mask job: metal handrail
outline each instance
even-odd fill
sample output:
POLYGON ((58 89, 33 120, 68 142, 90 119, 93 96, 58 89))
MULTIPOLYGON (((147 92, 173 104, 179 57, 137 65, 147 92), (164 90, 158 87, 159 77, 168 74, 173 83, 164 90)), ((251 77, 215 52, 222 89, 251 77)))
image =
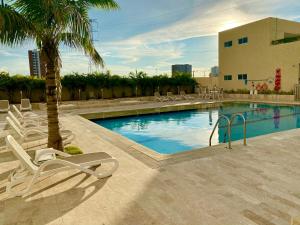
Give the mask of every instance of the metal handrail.
POLYGON ((230 122, 230 129, 231 131, 233 120, 234 122, 235 117, 236 117, 240 116, 243 120, 243 124, 244 140, 244 146, 246 146, 246 120, 243 114, 239 113, 235 113, 237 114, 233 114, 231 117, 230 122))
POLYGON ((221 119, 225 119, 227 121, 228 131, 228 148, 231 149, 231 132, 230 121, 228 117, 224 115, 220 115, 216 123, 210 136, 209 142, 209 146, 211 146, 211 142, 212 138, 217 126, 219 123, 221 119))

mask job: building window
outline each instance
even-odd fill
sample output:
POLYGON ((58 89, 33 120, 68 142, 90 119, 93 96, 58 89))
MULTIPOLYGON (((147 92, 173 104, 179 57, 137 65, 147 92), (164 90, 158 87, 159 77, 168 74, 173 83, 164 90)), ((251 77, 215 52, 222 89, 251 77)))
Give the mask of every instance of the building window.
POLYGON ((232 47, 232 41, 226 41, 224 44, 225 49, 226 48, 228 48, 232 47))
POLYGON ((224 79, 225 81, 230 80, 232 80, 232 75, 224 75, 224 79))
POLYGON ((238 74, 238 80, 247 80, 247 74, 238 74))
POLYGON ((240 45, 249 43, 248 42, 248 37, 244 37, 239 39, 238 40, 238 44, 240 45))

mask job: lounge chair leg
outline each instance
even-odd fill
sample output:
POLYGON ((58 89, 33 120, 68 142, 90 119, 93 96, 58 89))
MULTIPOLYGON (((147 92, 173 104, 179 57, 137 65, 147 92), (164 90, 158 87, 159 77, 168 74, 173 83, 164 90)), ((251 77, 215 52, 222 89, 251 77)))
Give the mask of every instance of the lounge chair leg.
POLYGON ((105 178, 111 176, 112 176, 112 174, 116 171, 119 166, 119 162, 116 159, 112 158, 110 159, 102 160, 102 164, 107 163, 112 163, 114 164, 112 168, 108 171, 104 173, 99 173, 95 176, 99 179, 105 178))
POLYGON ((14 187, 18 185, 27 182, 25 181, 29 179, 29 177, 22 177, 24 178, 19 178, 17 179, 11 178, 11 180, 8 185, 7 183, 6 190, 11 196, 16 197, 22 196, 28 192, 32 185, 33 177, 30 182, 30 183, 29 187, 28 185, 25 189, 19 191, 15 191, 14 188, 14 187))
POLYGON ((12 196, 21 196, 25 195, 29 191, 39 175, 39 172, 38 172, 33 176, 29 175, 27 171, 23 168, 17 168, 16 170, 11 173, 8 179, 9 179, 9 182, 6 187, 6 191, 12 196), (17 191, 13 190, 15 186, 16 186, 23 183, 30 179, 29 184, 25 188, 20 191, 17 191))

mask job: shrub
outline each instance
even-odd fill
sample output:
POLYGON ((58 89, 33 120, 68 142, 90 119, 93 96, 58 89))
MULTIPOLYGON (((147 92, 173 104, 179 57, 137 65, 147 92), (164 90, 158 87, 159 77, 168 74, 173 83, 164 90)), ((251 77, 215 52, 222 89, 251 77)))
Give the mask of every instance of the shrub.
POLYGON ((83 154, 82 150, 78 147, 76 146, 70 146, 72 145, 64 147, 64 152, 65 152, 71 155, 83 154))

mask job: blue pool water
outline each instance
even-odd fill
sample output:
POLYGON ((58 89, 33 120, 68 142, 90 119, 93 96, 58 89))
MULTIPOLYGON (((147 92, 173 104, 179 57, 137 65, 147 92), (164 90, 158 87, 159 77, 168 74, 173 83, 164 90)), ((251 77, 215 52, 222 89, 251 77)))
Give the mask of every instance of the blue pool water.
MULTIPOLYGON (((266 104, 240 103, 233 104, 225 104, 218 109, 198 110, 194 110, 155 114, 116 118, 111 119, 95 120, 96 123, 102 126, 120 134, 160 153, 167 154, 175 153, 208 146, 209 142, 209 137, 212 131, 214 125, 220 115, 225 115, 230 117, 233 113, 242 113, 245 117, 247 121, 247 138, 291 129, 300 128, 300 106, 282 106, 266 104)), ((224 121, 221 121, 214 135, 212 142, 214 144, 223 143, 227 141, 227 130, 224 121)), ((237 117, 233 124, 231 140, 238 140, 243 138, 243 127, 241 118, 237 117)))

